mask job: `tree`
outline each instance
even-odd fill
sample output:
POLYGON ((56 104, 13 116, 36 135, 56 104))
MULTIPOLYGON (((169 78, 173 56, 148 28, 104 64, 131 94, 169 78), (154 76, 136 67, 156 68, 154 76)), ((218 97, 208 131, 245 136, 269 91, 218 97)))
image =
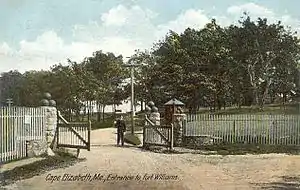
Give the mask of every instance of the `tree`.
POLYGON ((174 32, 170 31, 165 40, 156 44, 153 53, 156 58, 157 64, 155 68, 156 73, 154 79, 155 81, 159 81, 160 87, 165 91, 165 97, 169 98, 175 96, 185 101, 190 108, 195 110, 201 105, 207 105, 220 108, 225 99, 230 84, 228 81, 228 62, 229 60, 228 51, 225 45, 226 39, 227 41, 226 31, 216 24, 216 20, 212 20, 210 24, 209 22, 204 29, 197 31, 198 30, 188 28, 180 35, 174 32))
POLYGON ((1 74, 0 81, 1 86, 0 93, 0 104, 6 104, 6 100, 9 98, 12 98, 13 100, 14 105, 21 105, 19 92, 21 87, 21 83, 23 79, 23 78, 22 74, 17 71, 8 71, 10 72, 5 72, 1 74))
MULTIPOLYGON (((103 117, 104 120, 104 110, 106 105, 120 104, 120 101, 124 98, 120 94, 121 89, 119 83, 120 85, 126 76, 125 67, 124 69, 123 64, 122 56, 116 56, 112 53, 104 53, 101 51, 96 51, 93 56, 85 59, 84 63, 87 71, 92 73, 93 81, 99 81, 94 83, 98 85, 96 87, 94 90, 92 99, 97 100, 98 108, 100 109, 100 105, 102 105, 102 109, 103 117)), ((100 120, 100 117, 97 118, 100 120)))
POLYGON ((240 21, 241 27, 233 26, 229 27, 229 32, 231 39, 231 54, 234 58, 235 62, 243 67, 242 71, 246 71, 249 78, 254 99, 254 104, 258 105, 262 108, 269 93, 271 87, 273 83, 281 81, 286 81, 283 83, 287 83, 288 77, 281 74, 283 70, 292 70, 296 67, 297 59, 295 59, 299 53, 298 39, 294 37, 291 32, 284 29, 280 22, 276 24, 267 24, 267 19, 258 18, 257 23, 251 21, 250 17, 246 15, 246 19, 240 21))

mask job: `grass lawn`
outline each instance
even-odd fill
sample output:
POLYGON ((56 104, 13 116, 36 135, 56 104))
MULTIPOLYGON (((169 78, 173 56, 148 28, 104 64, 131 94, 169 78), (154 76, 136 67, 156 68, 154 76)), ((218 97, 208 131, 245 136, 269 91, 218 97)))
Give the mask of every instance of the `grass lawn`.
MULTIPOLYGON (((228 107, 224 110, 223 108, 220 110, 215 111, 214 114, 225 114, 223 115, 232 114, 289 114, 293 115, 298 114, 300 113, 300 104, 296 103, 291 103, 283 105, 281 104, 273 104, 265 105, 265 106, 262 110, 255 106, 242 106, 241 108, 235 107, 228 107)), ((209 109, 207 108, 203 108, 197 113, 210 113, 209 109)))

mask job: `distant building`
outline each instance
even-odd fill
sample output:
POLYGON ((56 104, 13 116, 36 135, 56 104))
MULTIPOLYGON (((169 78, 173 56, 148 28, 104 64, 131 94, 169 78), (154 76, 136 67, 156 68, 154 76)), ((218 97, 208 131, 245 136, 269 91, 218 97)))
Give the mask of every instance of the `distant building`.
MULTIPOLYGON (((106 113, 112 113, 116 111, 114 110, 122 110, 120 111, 127 113, 125 112, 130 112, 131 110, 131 105, 130 101, 126 100, 122 101, 122 104, 118 105, 106 105, 104 111, 106 113)), ((97 112, 97 107, 96 102, 93 102, 91 106, 91 109, 93 113, 97 112)), ((141 111, 141 106, 136 106, 135 108, 135 112, 141 111)), ((82 114, 84 111, 84 107, 81 111, 82 114)), ((102 110, 101 111, 102 113, 102 110)))

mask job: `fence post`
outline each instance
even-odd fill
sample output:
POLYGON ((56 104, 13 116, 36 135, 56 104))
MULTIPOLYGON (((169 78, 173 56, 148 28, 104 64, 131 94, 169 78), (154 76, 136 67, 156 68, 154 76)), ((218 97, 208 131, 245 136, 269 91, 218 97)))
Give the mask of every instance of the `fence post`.
POLYGON ((170 141, 170 150, 173 150, 174 141, 173 143, 174 139, 173 141, 174 138, 173 137, 174 128, 173 124, 171 124, 171 128, 170 141))
POLYGON ((55 139, 54 136, 56 134, 57 124, 57 111, 55 107, 46 106, 42 107, 44 108, 46 113, 45 114, 45 121, 46 119, 45 127, 46 131, 47 149, 47 155, 49 155, 53 156, 54 154, 54 153, 51 148, 51 145, 55 139))
POLYGON ((88 129, 88 151, 90 151, 91 139, 91 121, 89 120, 88 126, 89 124, 88 129))
POLYGON ((59 135, 59 123, 57 123, 56 134, 56 146, 54 142, 53 148, 54 147, 57 148, 59 148, 59 140, 60 142, 59 135))
POLYGON ((145 143, 146 139, 145 140, 146 137, 146 133, 145 135, 146 132, 145 127, 147 126, 143 126, 143 147, 145 147, 145 143))
POLYGON ((235 144, 237 140, 236 128, 235 124, 235 120, 233 120, 233 135, 234 133, 233 140, 235 144))

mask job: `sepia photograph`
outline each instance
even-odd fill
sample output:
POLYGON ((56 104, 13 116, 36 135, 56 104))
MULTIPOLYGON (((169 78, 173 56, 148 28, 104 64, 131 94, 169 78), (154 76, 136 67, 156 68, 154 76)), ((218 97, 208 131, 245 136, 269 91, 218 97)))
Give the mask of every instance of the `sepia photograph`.
POLYGON ((0 0, 0 190, 213 190, 300 190, 300 1, 292 0, 88 0, 0 0))

